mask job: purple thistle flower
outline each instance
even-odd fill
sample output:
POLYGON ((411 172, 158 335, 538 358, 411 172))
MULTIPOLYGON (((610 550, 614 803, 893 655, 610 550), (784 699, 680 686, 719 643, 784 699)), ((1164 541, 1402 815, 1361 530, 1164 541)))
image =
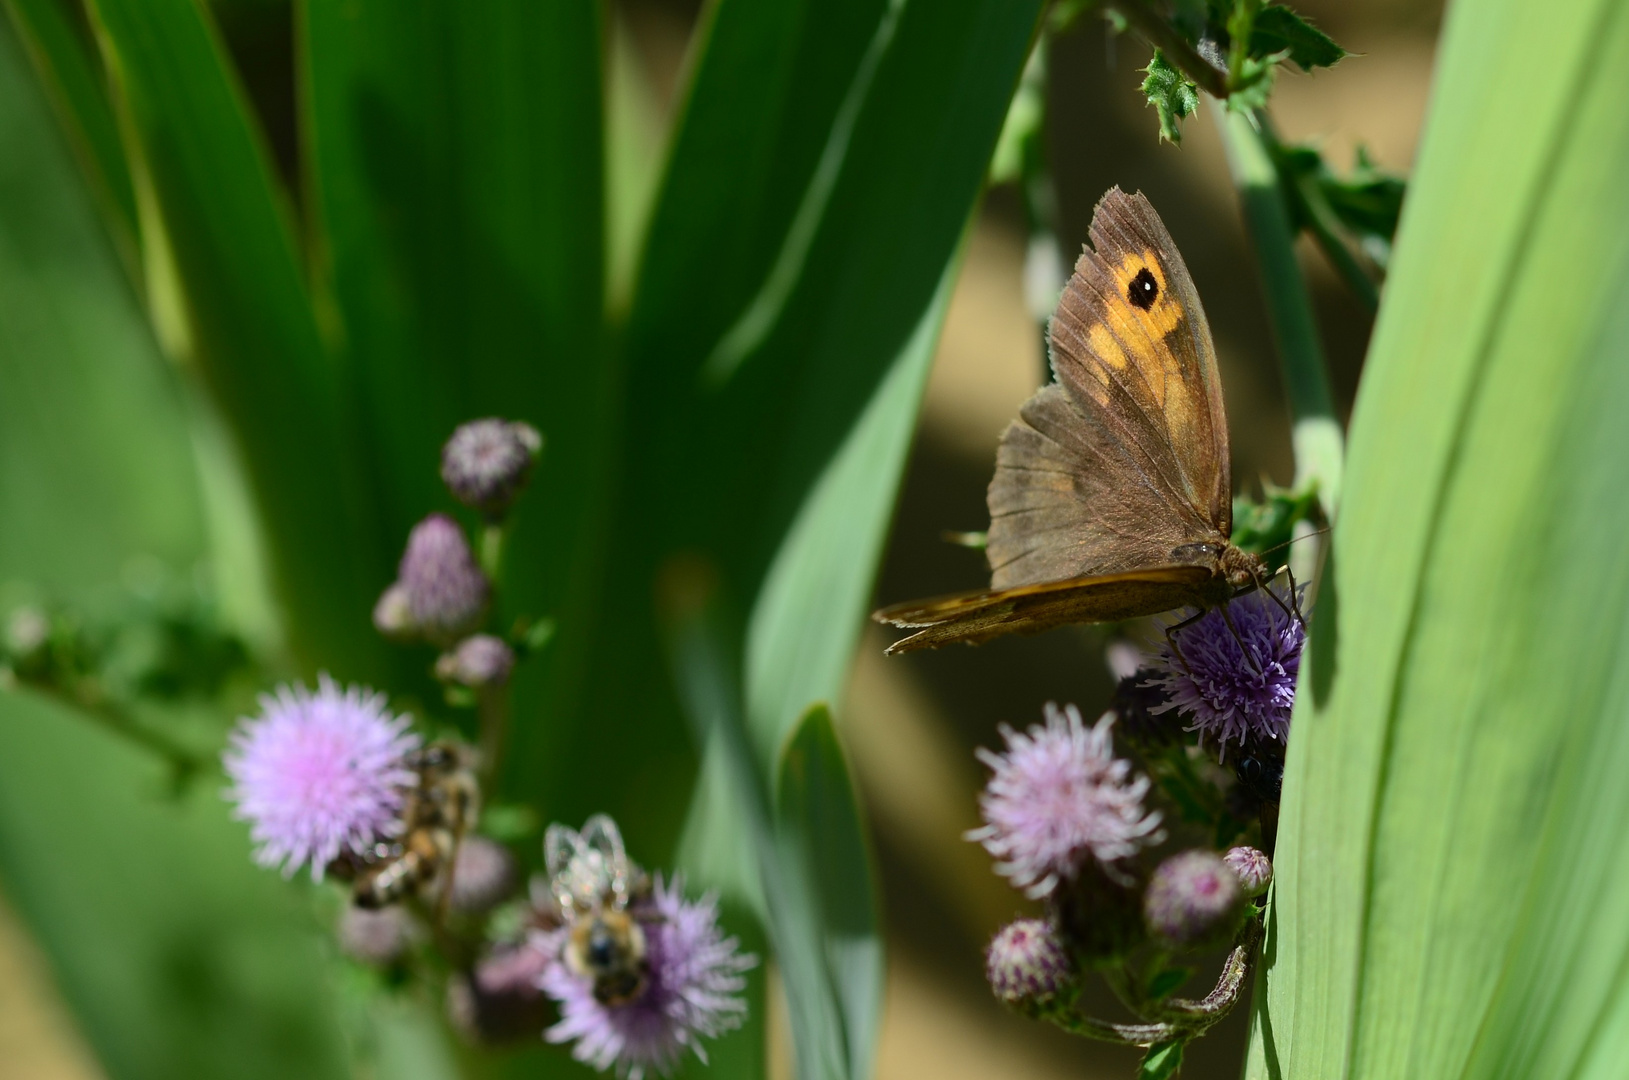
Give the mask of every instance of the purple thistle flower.
POLYGON ((1229 628, 1220 608, 1207 611, 1202 618, 1176 633, 1177 656, 1167 643, 1154 663, 1155 674, 1146 685, 1162 688, 1170 700, 1149 710, 1156 715, 1174 710, 1191 721, 1186 729, 1215 739, 1224 758, 1228 742, 1285 741, 1288 735, 1305 630, 1301 621, 1286 613, 1276 601, 1259 590, 1228 602, 1225 610, 1238 634, 1229 628))
POLYGON ((377 839, 399 831, 403 789, 415 783, 415 774, 404 765, 404 757, 420 746, 420 737, 408 730, 408 717, 390 717, 384 696, 358 686, 342 689, 324 674, 314 694, 301 685, 279 687, 274 695, 261 695, 262 715, 241 720, 222 759, 225 771, 232 783, 225 796, 237 804, 235 816, 250 822, 257 863, 270 867, 281 865, 286 878, 308 862, 314 880, 321 880, 328 864, 346 850, 360 853, 377 839))
POLYGON ((411 530, 399 567, 399 582, 404 589, 413 628, 432 641, 446 644, 475 629, 483 621, 490 596, 490 584, 475 562, 464 532, 451 518, 439 513, 427 516, 411 530))
POLYGON ((702 1039, 716 1036, 741 1024, 747 1005, 737 994, 746 986, 743 973, 756 963, 756 957, 739 953, 737 939, 724 937, 718 923, 717 900, 711 893, 693 904, 684 900, 680 877, 665 887, 658 876, 650 899, 651 921, 643 921, 649 972, 647 986, 635 1000, 619 1005, 606 1005, 595 998, 593 980, 573 973, 561 953, 569 930, 552 931, 543 942, 553 959, 539 981, 544 991, 558 1002, 562 1019, 544 1032, 551 1043, 575 1042, 573 1057, 603 1072, 614 1067, 620 1076, 640 1080, 648 1069, 668 1076, 687 1047, 706 1062, 702 1039))
POLYGON ((986 826, 968 833, 967 839, 978 841, 998 860, 997 870, 1034 899, 1049 895, 1060 880, 1073 877, 1088 854, 1105 864, 1126 857, 1158 839, 1159 813, 1146 811, 1142 801, 1150 785, 1146 777, 1131 775, 1131 763, 1113 756, 1112 714, 1106 714, 1093 728, 1085 728, 1077 707, 1046 704, 1046 726, 1034 725, 1023 735, 1004 725, 1000 729, 1009 747, 1004 755, 980 749, 977 756, 994 771, 979 801, 986 826))

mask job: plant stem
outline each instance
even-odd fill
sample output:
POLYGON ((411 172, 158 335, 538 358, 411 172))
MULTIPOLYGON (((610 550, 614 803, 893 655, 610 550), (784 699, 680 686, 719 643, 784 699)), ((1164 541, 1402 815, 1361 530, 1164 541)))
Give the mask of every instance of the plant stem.
POLYGON ((507 729, 510 713, 510 683, 506 680, 501 686, 484 688, 478 691, 477 710, 479 725, 479 767, 488 790, 494 790, 500 776, 501 763, 507 740, 507 729))
POLYGON ((480 566, 495 592, 501 582, 502 562, 507 531, 505 525, 500 523, 486 523, 482 528, 479 539, 479 550, 478 555, 480 566))
MULTIPOLYGON (((95 691, 81 686, 72 691, 65 689, 52 690, 36 687, 44 696, 68 705, 103 729, 165 760, 173 769, 179 782, 202 769, 203 761, 198 754, 166 735, 142 724, 121 706, 105 698, 95 691)), ((8 690, 30 685, 13 679, 3 684, 8 690)))
POLYGON ((1332 519, 1338 502, 1343 464, 1343 433, 1336 419, 1311 300, 1293 248, 1295 237, 1276 169, 1254 116, 1228 111, 1221 103, 1212 102, 1212 114, 1220 131, 1243 211, 1273 331, 1292 414, 1292 441, 1296 462, 1296 487, 1313 480, 1325 516, 1332 519))
POLYGON ((1228 74, 1209 62, 1164 18, 1152 10, 1141 0, 1114 0, 1106 5, 1120 14, 1133 29, 1151 45, 1161 50, 1167 60, 1203 91, 1215 98, 1223 101, 1229 96, 1228 74))

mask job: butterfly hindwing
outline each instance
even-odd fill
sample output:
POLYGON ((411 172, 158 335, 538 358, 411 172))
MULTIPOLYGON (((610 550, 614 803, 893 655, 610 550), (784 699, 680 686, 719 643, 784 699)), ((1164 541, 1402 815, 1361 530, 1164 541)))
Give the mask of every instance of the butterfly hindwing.
POLYGON ((1116 621, 1177 607, 1191 602, 1213 576, 1210 568, 1188 565, 1153 567, 1131 573, 1075 579, 1009 589, 966 593, 884 609, 876 614, 877 620, 918 631, 887 648, 890 654, 954 643, 975 644, 1012 633, 1032 633, 1071 623, 1116 621))

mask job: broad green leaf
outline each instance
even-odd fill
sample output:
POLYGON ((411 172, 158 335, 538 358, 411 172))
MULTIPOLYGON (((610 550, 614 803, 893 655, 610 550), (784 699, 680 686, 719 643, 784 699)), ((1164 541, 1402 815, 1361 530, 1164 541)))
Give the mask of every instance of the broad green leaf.
POLYGON ((696 741, 717 753, 718 771, 703 774, 721 779, 740 822, 724 831, 745 842, 759 871, 766 931, 782 975, 794 1038, 798 1077, 822 1080, 844 1080, 852 1075, 844 1012, 833 986, 819 894, 804 844, 789 842, 779 828, 770 785, 751 746, 737 675, 730 656, 736 649, 727 602, 718 589, 718 575, 711 565, 696 557, 678 557, 663 570, 668 643, 676 682, 696 741))
MULTIPOLYGON (((604 347, 604 241, 600 6, 590 0, 504 4, 466 4, 429 0, 302 0, 304 131, 322 272, 335 300, 344 356, 354 372, 362 443, 383 498, 384 544, 397 553, 411 523, 434 509, 453 508, 437 477, 438 449, 459 422, 493 414, 531 421, 547 438, 544 460, 516 511, 504 584, 508 613, 554 616, 559 637, 523 670, 516 715, 551 714, 559 695, 572 693, 594 607, 614 444, 616 371, 604 347)), ((524 724, 514 733, 504 775, 507 796, 536 800, 536 779, 520 779, 550 747, 541 724, 524 724)))
POLYGON ((116 121, 104 87, 104 75, 88 43, 70 21, 61 0, 6 0, 5 6, 42 82, 47 86, 58 117, 73 144, 83 170, 100 204, 116 248, 134 282, 141 279, 135 199, 116 121))
POLYGON ((1629 8, 1607 1, 1540 8, 1503 0, 1464 0, 1449 13, 1430 115, 1353 421, 1350 468, 1297 706, 1275 867, 1275 900, 1253 1032, 1250 1077, 1607 1077, 1621 1074, 1629 963, 1629 917, 1624 906, 1629 769, 1629 571, 1622 554, 1629 518, 1622 480, 1629 444, 1629 238, 1629 141, 1613 79, 1629 62, 1629 8))
POLYGON ((883 946, 878 926, 877 899, 865 830, 850 771, 826 705, 818 704, 808 710, 782 754, 777 797, 778 830, 782 847, 792 857, 801 857, 808 869, 807 880, 816 890, 828 974, 841 1011, 850 1077, 870 1077, 882 1002, 883 946))
POLYGON ((202 6, 189 0, 93 0, 89 5, 112 86, 136 193, 149 305, 161 339, 172 356, 197 372, 226 421, 250 477, 292 643, 308 667, 324 666, 345 677, 376 677, 389 667, 384 648, 368 623, 372 600, 390 577, 388 551, 377 532, 373 496, 358 455, 364 436, 345 416, 342 373, 320 335, 291 227, 286 195, 279 188, 261 138, 202 6))
MULTIPOLYGON (((0 692, 0 878, 5 892, 49 957, 55 981, 108 1076, 137 1079, 344 1077, 344 1055, 321 962, 323 947, 300 891, 249 862, 246 829, 229 821, 215 781, 202 782, 181 802, 165 798, 165 770, 73 713, 18 693, 0 692)), ((38 94, 9 30, 0 25, 0 387, 0 581, 33 581, 68 601, 86 603, 115 586, 127 561, 140 554, 185 570, 203 554, 203 524, 181 402, 38 94)))

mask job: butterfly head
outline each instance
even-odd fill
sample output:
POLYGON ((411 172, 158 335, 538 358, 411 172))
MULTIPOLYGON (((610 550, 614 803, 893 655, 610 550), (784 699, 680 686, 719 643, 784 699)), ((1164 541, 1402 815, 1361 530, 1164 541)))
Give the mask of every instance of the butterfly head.
POLYGON ((1243 550, 1230 543, 1222 550, 1218 563, 1221 574, 1232 587, 1241 588, 1265 582, 1270 576, 1265 563, 1258 555, 1243 550))

